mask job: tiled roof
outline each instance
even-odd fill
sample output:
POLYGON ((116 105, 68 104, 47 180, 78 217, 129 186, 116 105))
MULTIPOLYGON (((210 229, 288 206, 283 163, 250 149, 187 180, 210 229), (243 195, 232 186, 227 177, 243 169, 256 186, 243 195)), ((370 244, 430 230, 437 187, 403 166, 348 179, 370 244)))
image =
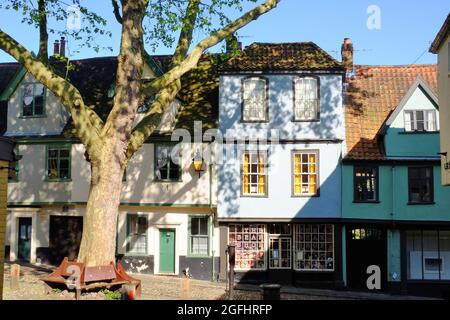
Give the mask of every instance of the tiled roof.
POLYGON ((231 58, 219 67, 219 71, 238 71, 242 72, 249 71, 282 71, 309 70, 313 69, 318 70, 338 69, 342 71, 343 65, 323 50, 313 42, 299 42, 297 43, 254 43, 247 47, 238 55, 231 58))
POLYGON ((10 82, 19 70, 20 68, 20 64, 18 63, 3 63, 1 64, 0 65, 0 94, 4 91, 10 82))
POLYGON ((446 19, 431 45, 429 51, 436 54, 439 50, 443 43, 446 39, 450 33, 450 13, 449 13, 446 19))
MULTIPOLYGON (((194 121, 202 121, 204 130, 211 128, 216 128, 218 115, 218 86, 219 78, 216 72, 219 56, 210 55, 202 57, 197 67, 186 74, 181 78, 182 86, 178 96, 182 101, 182 106, 177 117, 175 128, 182 128, 193 132, 194 121)), ((68 80, 75 85, 82 95, 87 105, 93 106, 98 115, 105 121, 113 105, 113 96, 110 94, 114 86, 117 66, 117 57, 98 57, 88 59, 74 60, 70 61, 75 68, 68 73, 68 80)), ((10 77, 10 64, 18 69, 20 65, 15 63, 14 64, 0 63, 0 85, 5 81, 5 88, 9 83, 6 78, 11 79, 14 74, 10 77)), ((171 56, 151 56, 163 71, 167 71, 171 56)), ((68 138, 74 136, 72 120, 70 118, 63 131, 64 136, 68 138)), ((51 59, 50 63, 56 70, 60 72, 61 63, 51 59)))
POLYGON ((355 77, 349 81, 346 91, 346 95, 345 99, 346 103, 345 111, 347 152, 346 159, 359 160, 382 160, 384 157, 382 147, 378 136, 378 132, 390 114, 397 106, 418 77, 420 75, 423 79, 436 94, 437 90, 437 69, 436 65, 429 64, 427 65, 393 66, 355 66, 355 77))

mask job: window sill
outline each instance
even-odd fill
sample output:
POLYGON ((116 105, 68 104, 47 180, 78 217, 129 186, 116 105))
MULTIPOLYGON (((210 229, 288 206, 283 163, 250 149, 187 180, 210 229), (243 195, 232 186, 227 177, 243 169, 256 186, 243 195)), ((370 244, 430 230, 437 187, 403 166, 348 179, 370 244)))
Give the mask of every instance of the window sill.
POLYGON ((441 132, 439 131, 406 131, 402 132, 398 132, 399 135, 407 135, 424 134, 438 134, 441 132))
POLYGON ((268 198, 268 195, 267 194, 261 195, 241 194, 241 198, 268 198))
POLYGON ((28 116, 24 116, 22 115, 18 117, 21 119, 25 119, 40 118, 47 118, 47 115, 40 115, 28 116))
POLYGON ((358 204, 377 204, 382 203, 378 200, 374 201, 360 201, 354 200, 353 203, 358 204))
POLYGON ((152 181, 159 183, 180 183, 184 181, 182 180, 167 180, 155 179, 152 181))
POLYGON ((138 253, 128 252, 124 254, 124 257, 144 257, 148 256, 148 253, 138 253))
POLYGON ((320 121, 320 119, 307 120, 293 119, 292 118, 291 122, 298 123, 319 123, 320 121))
POLYGON ((213 258, 209 255, 201 255, 189 254, 185 257, 190 258, 213 258))
POLYGON ((437 203, 434 202, 408 202, 407 205, 433 205, 437 203))
POLYGON ((247 123, 252 124, 265 123, 269 123, 269 120, 240 120, 239 123, 247 123))
POLYGON ((46 179, 43 181, 48 182, 72 182, 72 179, 46 179))
POLYGON ((313 194, 309 195, 308 194, 304 195, 291 195, 291 198, 318 198, 321 196, 318 194, 313 194))

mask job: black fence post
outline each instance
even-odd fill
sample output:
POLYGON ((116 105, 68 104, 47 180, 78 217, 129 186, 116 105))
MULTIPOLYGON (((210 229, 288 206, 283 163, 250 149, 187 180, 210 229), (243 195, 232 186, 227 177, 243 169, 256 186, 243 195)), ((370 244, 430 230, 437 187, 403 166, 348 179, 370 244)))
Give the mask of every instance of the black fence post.
POLYGON ((229 299, 232 300, 233 298, 234 282, 234 278, 235 258, 235 245, 233 244, 229 244, 227 250, 228 257, 229 263, 229 278, 228 276, 229 282, 229 299))

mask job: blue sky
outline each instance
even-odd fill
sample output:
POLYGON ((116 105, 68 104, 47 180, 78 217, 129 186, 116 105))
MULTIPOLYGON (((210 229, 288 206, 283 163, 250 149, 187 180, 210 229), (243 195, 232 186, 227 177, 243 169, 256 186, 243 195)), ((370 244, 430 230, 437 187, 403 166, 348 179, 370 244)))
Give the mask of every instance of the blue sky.
MULTIPOLYGON (((436 56, 428 53, 427 49, 450 11, 450 0, 429 0, 425 1, 411 0, 321 0, 312 1, 292 0, 282 0, 278 7, 244 28, 238 33, 244 46, 257 42, 286 42, 313 41, 334 56, 340 59, 340 45, 345 37, 350 37, 355 46, 355 64, 377 64, 381 65, 423 63, 436 63, 436 56), (369 29, 366 21, 371 17, 366 11, 370 5, 376 5, 380 10, 380 29, 369 29)), ((113 17, 110 0, 82 0, 86 5, 94 11, 104 16, 109 22, 110 29, 113 33, 113 38, 98 38, 97 42, 102 45, 114 47, 114 51, 102 51, 98 54, 92 50, 85 48, 71 58, 84 58, 99 55, 115 55, 118 51, 120 35, 120 27, 113 17)), ((0 28, 8 33, 31 50, 37 51, 38 37, 37 31, 25 24, 20 23, 20 16, 10 11, 0 10, 0 28)), ((155 54, 167 54, 173 51, 169 48, 159 47, 155 54)), ((0 51, 0 61, 14 61, 6 54, 0 51)), ((77 44, 69 42, 69 46, 73 51, 77 44)), ((236 17, 239 13, 230 11, 230 16, 236 17)), ((250 3, 244 7, 248 9, 256 4, 250 3)), ((195 39, 202 39, 202 34, 196 34, 195 39)), ((50 44, 55 40, 50 37, 50 44)), ((64 0, 70 4, 70 0, 64 0)))

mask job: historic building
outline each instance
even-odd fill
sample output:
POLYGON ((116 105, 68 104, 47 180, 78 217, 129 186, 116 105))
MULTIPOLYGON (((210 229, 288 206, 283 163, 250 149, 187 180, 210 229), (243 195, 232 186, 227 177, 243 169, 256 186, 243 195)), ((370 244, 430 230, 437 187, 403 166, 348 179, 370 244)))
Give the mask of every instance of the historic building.
POLYGON ((416 294, 449 295, 450 271, 448 261, 450 257, 450 189, 441 186, 439 134, 441 128, 439 103, 437 97, 437 65, 412 65, 408 66, 355 66, 354 71, 349 77, 346 93, 346 136, 347 152, 343 160, 342 214, 344 229, 346 258, 343 262, 346 282, 349 288, 366 288, 368 266, 378 266, 381 273, 381 289, 394 292, 416 294))
MULTIPOLYGON (((214 167, 206 161, 202 165, 201 172, 194 170, 193 159, 197 153, 208 147, 204 144, 193 145, 194 120, 200 120, 199 131, 214 128, 217 111, 218 77, 215 73, 213 58, 204 57, 197 68, 183 78, 183 87, 177 98, 164 115, 162 123, 148 141, 132 158, 123 177, 122 193, 118 222, 117 257, 129 271, 160 274, 182 274, 186 267, 194 277, 202 279, 214 279, 219 266, 218 231, 214 232, 214 218, 216 209, 214 167), (179 144, 170 137, 176 128, 192 138, 179 144)), ((86 160, 84 147, 75 136, 70 116, 62 104, 45 86, 38 82, 17 63, 0 64, 1 82, 1 109, 4 136, 17 140, 16 153, 23 158, 17 165, 17 171, 10 171, 9 175, 6 256, 10 261, 21 260, 40 263, 59 264, 63 257, 75 258, 80 244, 84 213, 88 196, 90 179, 90 166, 86 160)), ((96 111, 102 118, 106 117, 112 105, 117 57, 101 57, 89 59, 71 61, 73 68, 68 75, 71 82, 80 90, 88 105, 93 105, 96 111)), ((150 80, 167 68, 170 56, 153 56, 147 61, 144 72, 144 80, 150 80)), ((147 102, 139 110, 137 122, 146 110, 147 102)), ((62 67, 58 61, 51 58, 51 62, 55 68, 62 67)))
MULTIPOLYGON (((331 286, 342 285, 342 231, 340 222, 341 214, 341 161, 345 135, 343 103, 342 98, 343 88, 344 66, 311 41, 296 43, 254 43, 219 67, 220 77, 219 112, 219 130, 224 139, 224 152, 218 164, 218 220, 220 227, 221 249, 221 262, 225 258, 224 254, 227 244, 236 245, 236 281, 266 282, 270 281, 331 286)), ((227 266, 221 265, 221 275, 225 274, 227 266)))

